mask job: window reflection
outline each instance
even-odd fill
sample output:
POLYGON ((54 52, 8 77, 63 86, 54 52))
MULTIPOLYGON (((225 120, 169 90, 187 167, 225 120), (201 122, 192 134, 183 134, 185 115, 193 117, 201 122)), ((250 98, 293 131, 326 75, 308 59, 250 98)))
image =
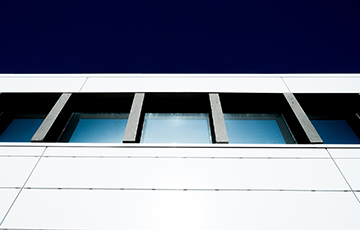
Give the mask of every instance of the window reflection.
POLYGON ((360 140, 359 138, 351 128, 347 122, 346 120, 336 119, 311 119, 311 121, 313 125, 319 134, 322 139, 324 144, 360 144, 360 140))
POLYGON ((68 141, 68 142, 95 143, 122 143, 122 141, 127 123, 128 117, 128 113, 74 113, 65 131, 60 139, 61 142, 68 141))
POLYGON ((295 142, 290 132, 282 115, 280 114, 224 114, 225 123, 229 140, 229 143, 240 143, 263 144, 278 144, 295 143, 295 142))
POLYGON ((145 116, 141 140, 142 143, 211 143, 211 138, 209 122, 209 118, 208 114, 204 113, 147 113, 145 116))
POLYGON ((7 127, 2 133, 0 136, 0 142, 30 142, 33 136, 42 123, 44 119, 45 115, 16 115, 15 117, 7 127))

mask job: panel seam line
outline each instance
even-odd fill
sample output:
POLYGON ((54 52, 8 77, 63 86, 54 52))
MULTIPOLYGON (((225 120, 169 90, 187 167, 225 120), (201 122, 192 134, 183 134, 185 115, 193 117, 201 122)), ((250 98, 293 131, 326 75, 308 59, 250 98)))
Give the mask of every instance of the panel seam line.
POLYGON ((334 159, 331 154, 328 150, 329 149, 325 148, 332 160, 342 176, 345 181, 351 190, 353 194, 357 200, 360 205, 360 201, 359 199, 352 188, 350 184, 341 170, 334 159))
POLYGON ((0 226, 1 226, 6 218, 10 211, 20 194, 24 188, 27 182, 30 178, 33 172, 37 166, 40 160, 44 154, 47 149, 47 147, 45 147, 42 153, 37 161, 35 165, 31 171, 29 175, 23 185, 18 193, 15 198, 8 210, 4 216, 1 222, 0 221, 0 226))
POLYGON ((103 187, 25 187, 22 189, 29 190, 74 190, 72 191, 81 190, 87 190, 110 191, 119 191, 117 190, 124 191, 190 191, 197 192, 195 191, 206 192, 212 192, 216 191, 223 192, 322 192, 320 193, 327 192, 352 192, 352 190, 330 189, 293 189, 289 188, 283 189, 278 189, 244 188, 235 189, 223 188, 154 188, 150 187, 142 188, 130 188, 118 187, 120 188, 112 187, 107 188, 103 187))
POLYGON ((284 80, 283 77, 280 77, 286 87, 291 94, 291 91, 284 80))
POLYGON ((80 92, 81 92, 87 81, 89 77, 86 77, 85 81, 84 82, 79 91, 80 92))

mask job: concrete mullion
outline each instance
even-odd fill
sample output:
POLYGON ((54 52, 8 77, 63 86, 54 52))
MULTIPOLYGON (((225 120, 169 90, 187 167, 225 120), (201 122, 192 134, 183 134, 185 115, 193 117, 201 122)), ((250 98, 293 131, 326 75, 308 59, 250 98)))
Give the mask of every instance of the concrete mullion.
POLYGON ((31 142, 43 142, 49 131, 58 117, 61 112, 72 94, 70 93, 63 93, 58 100, 51 110, 42 123, 39 128, 34 135, 31 140, 31 142))
POLYGON ((299 122, 308 139, 311 144, 321 144, 324 142, 323 141, 312 124, 310 120, 292 93, 283 93, 283 94, 290 106, 295 115, 299 122))
POLYGON ((142 109, 145 93, 135 93, 134 98, 130 112, 123 140, 123 143, 134 143, 136 142, 139 125, 142 109))
POLYGON ((209 93, 209 96, 211 108, 211 113, 213 125, 214 129, 215 143, 229 143, 229 141, 227 133, 222 109, 220 100, 219 95, 218 93, 209 93))

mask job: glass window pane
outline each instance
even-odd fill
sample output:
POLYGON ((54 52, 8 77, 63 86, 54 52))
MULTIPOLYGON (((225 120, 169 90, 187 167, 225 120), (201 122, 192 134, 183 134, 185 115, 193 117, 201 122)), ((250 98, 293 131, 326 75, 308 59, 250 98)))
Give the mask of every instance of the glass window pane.
POLYGON ((264 144, 276 144, 295 143, 289 130, 283 118, 280 114, 224 114, 225 122, 226 127, 229 140, 229 143, 241 143, 264 144))
POLYGON ((311 121, 317 131, 325 144, 360 144, 360 140, 359 138, 354 132, 345 120, 323 120, 311 119, 311 121))
POLYGON ((209 118, 208 114, 198 113, 147 113, 145 117, 141 140, 142 143, 211 143, 211 137, 209 123, 209 118))
POLYGON ((75 113, 72 118, 61 140, 63 141, 87 143, 122 143, 123 138, 128 118, 128 114, 118 113, 75 113), (68 138, 70 135, 70 139, 68 138))
POLYGON ((0 136, 0 142, 30 142, 31 139, 37 130, 40 126, 44 119, 42 118, 15 118, 0 136))

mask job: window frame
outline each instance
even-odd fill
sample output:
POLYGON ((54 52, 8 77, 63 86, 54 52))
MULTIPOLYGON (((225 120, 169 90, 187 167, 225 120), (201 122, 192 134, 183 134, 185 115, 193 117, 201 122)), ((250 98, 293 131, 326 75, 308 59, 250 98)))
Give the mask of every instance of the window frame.
MULTIPOLYGON (((259 114, 257 115, 266 114, 280 114, 284 120, 291 137, 293 141, 288 140, 286 144, 302 144, 311 142, 306 134, 307 132, 299 121, 297 112, 291 106, 286 94, 282 93, 220 93, 220 97, 223 111, 224 114, 259 114)), ((310 125, 312 124, 308 122, 310 125)))
POLYGON ((37 138, 32 141, 36 142, 60 142, 63 133, 66 132, 67 127, 74 113, 129 113, 134 93, 63 93, 62 95, 54 106, 47 118, 49 118, 47 126, 42 130, 37 138))
POLYGON ((139 119, 137 125, 137 131, 136 136, 132 143, 141 143, 141 136, 143 132, 145 118, 145 114, 150 113, 194 113, 192 114, 201 113, 206 113, 209 117, 209 127, 211 136, 210 139, 210 143, 216 143, 215 134, 212 117, 212 113, 210 101, 209 97, 209 93, 145 93, 141 105, 141 110, 139 113, 139 119))

